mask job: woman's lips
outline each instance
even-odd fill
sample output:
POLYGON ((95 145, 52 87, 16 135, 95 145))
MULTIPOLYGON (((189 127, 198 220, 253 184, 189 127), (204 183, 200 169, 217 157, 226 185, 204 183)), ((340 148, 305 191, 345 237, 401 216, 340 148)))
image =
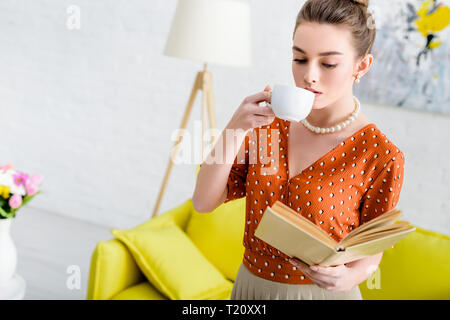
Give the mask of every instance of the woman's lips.
POLYGON ((322 94, 322 93, 311 88, 303 88, 314 93, 316 98, 322 94))

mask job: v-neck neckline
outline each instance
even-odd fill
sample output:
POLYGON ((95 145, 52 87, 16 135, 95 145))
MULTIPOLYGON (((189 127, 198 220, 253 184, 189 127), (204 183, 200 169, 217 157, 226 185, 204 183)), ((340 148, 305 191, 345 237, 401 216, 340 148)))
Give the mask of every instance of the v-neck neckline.
POLYGON ((290 177, 289 179, 290 174, 289 157, 289 151, 290 147, 289 142, 289 134, 291 125, 291 121, 287 121, 286 138, 286 146, 287 144, 286 150, 287 166, 286 164, 287 176, 288 182, 304 174, 308 168, 313 167, 320 161, 327 157, 337 150, 342 144, 344 141, 344 145, 353 137, 372 126, 376 126, 375 125, 374 123, 370 123, 361 128, 345 139, 339 143, 330 150, 324 154, 322 156, 306 167, 300 172, 294 176, 290 177))

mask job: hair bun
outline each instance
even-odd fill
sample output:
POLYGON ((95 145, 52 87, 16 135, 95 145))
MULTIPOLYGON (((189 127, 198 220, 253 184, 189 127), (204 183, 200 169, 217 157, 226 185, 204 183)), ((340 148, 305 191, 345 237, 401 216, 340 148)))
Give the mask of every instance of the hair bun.
POLYGON ((366 7, 368 7, 369 3, 369 0, 350 0, 350 1, 363 6, 366 7))

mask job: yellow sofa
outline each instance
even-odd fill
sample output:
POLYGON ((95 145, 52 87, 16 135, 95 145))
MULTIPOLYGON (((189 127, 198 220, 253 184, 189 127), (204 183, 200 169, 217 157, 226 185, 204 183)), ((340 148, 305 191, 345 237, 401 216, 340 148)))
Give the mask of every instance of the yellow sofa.
MULTIPOLYGON (((359 285, 363 298, 368 300, 385 299, 450 299, 450 237, 416 227, 416 231, 396 244, 394 248, 385 251, 379 268, 368 280, 359 285)), ((172 209, 130 230, 112 230, 113 234, 120 235, 129 232, 142 237, 172 226, 179 228, 200 253, 195 255, 197 260, 204 260, 203 264, 214 267, 225 278, 221 280, 221 291, 208 295, 211 291, 201 294, 202 299, 229 299, 238 268, 242 260, 244 249, 242 242, 245 216, 245 197, 221 205, 210 213, 198 213, 193 207, 191 199, 172 209)), ((167 265, 173 257, 169 257, 164 261, 166 269, 159 267, 159 276, 142 271, 142 259, 138 262, 129 249, 129 244, 115 238, 107 241, 100 241, 92 254, 87 295, 87 299, 147 299, 154 300, 177 299, 190 296, 186 289, 181 294, 177 290, 183 283, 179 279, 171 284, 170 291, 162 285, 171 278, 164 278, 164 272, 172 267, 167 265), (149 281, 150 276, 153 282, 149 281)), ((195 277, 199 271, 192 264, 196 261, 189 261, 183 272, 183 277, 195 277)), ((158 247, 160 256, 167 243, 148 244, 154 248, 158 247)))

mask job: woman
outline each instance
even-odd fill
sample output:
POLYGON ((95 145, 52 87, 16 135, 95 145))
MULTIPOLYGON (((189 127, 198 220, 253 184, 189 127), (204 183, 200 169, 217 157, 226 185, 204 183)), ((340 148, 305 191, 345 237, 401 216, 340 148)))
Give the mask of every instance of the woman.
POLYGON ((270 88, 245 98, 225 129, 234 129, 240 146, 239 154, 232 146, 233 141, 222 134, 211 154, 217 154, 216 148, 224 143, 235 162, 222 164, 211 164, 208 158, 199 171, 193 202, 197 211, 209 212, 222 203, 246 196, 246 219, 243 243, 245 248, 244 256, 234 284, 231 299, 362 299, 358 285, 364 281, 377 269, 383 253, 342 265, 330 267, 307 266, 297 259, 292 260, 286 255, 254 236, 255 229, 266 207, 279 200, 316 224, 338 242, 354 228, 394 208, 398 201, 403 181, 404 154, 372 123, 360 112, 358 99, 353 96, 353 86, 370 68, 374 57, 370 54, 375 38, 375 30, 371 15, 367 12, 368 0, 307 0, 299 12, 294 30, 292 72, 297 86, 316 92, 313 108, 305 120, 297 123, 276 118, 269 106, 259 107, 260 102, 270 102, 270 88))

